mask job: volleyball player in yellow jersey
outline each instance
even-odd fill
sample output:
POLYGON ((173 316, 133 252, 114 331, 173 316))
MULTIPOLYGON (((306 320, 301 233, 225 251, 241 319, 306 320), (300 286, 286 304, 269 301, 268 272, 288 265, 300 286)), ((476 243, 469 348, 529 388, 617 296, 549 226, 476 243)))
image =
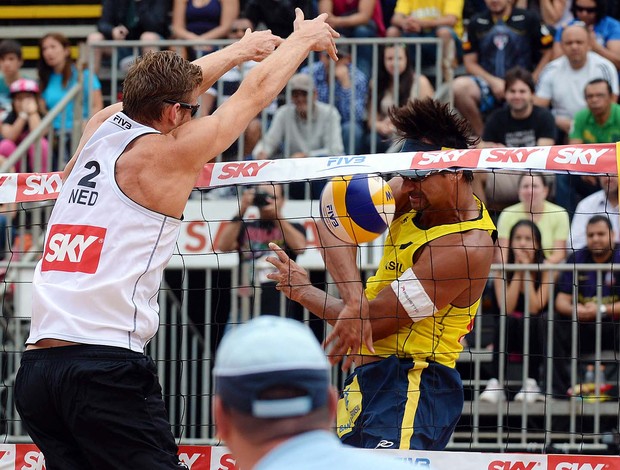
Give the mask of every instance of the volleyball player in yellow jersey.
MULTIPOLYGON (((283 293, 335 327, 324 343, 335 363, 348 353, 344 368, 354 362, 357 367, 347 380, 338 406, 337 431, 344 443, 360 447, 402 448, 439 450, 445 447, 462 412, 463 387, 454 363, 462 349, 460 338, 470 331, 490 269, 496 235, 495 227, 484 206, 472 193, 472 171, 407 170, 389 181, 395 195, 397 215, 390 227, 383 256, 376 274, 367 281, 365 293, 356 262, 357 247, 346 246, 332 235, 322 223, 318 223, 327 269, 337 283, 342 301, 311 285, 306 272, 273 245, 277 257, 267 258, 279 271, 271 275, 283 293)), ((468 123, 454 115, 447 105, 429 99, 414 101, 391 111, 391 120, 405 141, 403 151, 426 151, 444 148, 466 148, 472 143, 468 123)))

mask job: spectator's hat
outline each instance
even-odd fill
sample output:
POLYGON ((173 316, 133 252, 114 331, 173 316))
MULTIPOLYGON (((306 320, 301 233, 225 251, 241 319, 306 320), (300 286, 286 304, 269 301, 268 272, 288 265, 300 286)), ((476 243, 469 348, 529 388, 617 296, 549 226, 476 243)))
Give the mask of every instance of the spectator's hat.
POLYGON ((316 409, 326 406, 330 390, 330 365, 319 343, 310 329, 300 322, 282 317, 270 316, 261 316, 233 329, 225 335, 216 353, 213 373, 215 378, 215 392, 227 406, 240 412, 260 418, 281 418, 305 415, 316 409), (268 391, 280 387, 295 391, 294 396, 273 399, 263 394, 268 391))
POLYGON ((20 78, 12 83, 9 88, 11 97, 15 95, 15 94, 24 92, 28 93, 39 94, 39 87, 36 81, 29 79, 24 78, 20 78))
POLYGON ((313 81, 311 75, 299 73, 294 75, 289 81, 289 86, 292 92, 293 91, 297 90, 302 91, 309 93, 313 92, 314 86, 313 81))

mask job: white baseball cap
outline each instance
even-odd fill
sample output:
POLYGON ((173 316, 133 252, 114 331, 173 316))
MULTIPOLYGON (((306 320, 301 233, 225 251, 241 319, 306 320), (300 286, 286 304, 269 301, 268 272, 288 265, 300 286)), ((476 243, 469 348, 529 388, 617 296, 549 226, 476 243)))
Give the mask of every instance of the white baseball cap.
POLYGON ((262 316, 236 327, 225 335, 216 352, 213 372, 215 379, 215 392, 226 405, 238 411, 260 418, 278 418, 304 415, 327 404, 330 385, 330 365, 321 346, 310 329, 300 322, 282 317, 270 316, 262 316), (293 398, 263 399, 260 394, 274 387, 290 387, 303 393, 293 398))

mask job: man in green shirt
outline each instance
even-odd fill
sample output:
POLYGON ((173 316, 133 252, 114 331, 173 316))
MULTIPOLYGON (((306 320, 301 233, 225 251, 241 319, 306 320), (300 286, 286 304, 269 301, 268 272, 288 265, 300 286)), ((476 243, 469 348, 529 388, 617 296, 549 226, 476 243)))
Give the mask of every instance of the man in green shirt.
POLYGON ((587 107, 576 113, 570 132, 570 144, 576 144, 607 143, 620 141, 620 107, 617 103, 613 102, 611 85, 605 79, 594 79, 587 84, 584 91, 587 107))

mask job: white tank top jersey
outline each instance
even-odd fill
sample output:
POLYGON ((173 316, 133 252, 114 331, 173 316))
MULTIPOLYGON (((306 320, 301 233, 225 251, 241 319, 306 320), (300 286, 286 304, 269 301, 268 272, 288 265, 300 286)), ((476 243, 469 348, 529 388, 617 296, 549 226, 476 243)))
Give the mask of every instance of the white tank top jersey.
POLYGON ((140 136, 159 131, 135 122, 122 113, 117 113, 104 122, 84 147, 62 188, 48 223, 43 257, 36 266, 33 283, 33 308, 30 334, 27 344, 50 338, 88 344, 122 347, 138 352, 143 352, 146 344, 156 333, 159 323, 159 307, 157 299, 163 272, 173 253, 179 233, 181 221, 152 211, 134 202, 121 191, 115 180, 115 166, 119 157, 130 143, 140 136))

